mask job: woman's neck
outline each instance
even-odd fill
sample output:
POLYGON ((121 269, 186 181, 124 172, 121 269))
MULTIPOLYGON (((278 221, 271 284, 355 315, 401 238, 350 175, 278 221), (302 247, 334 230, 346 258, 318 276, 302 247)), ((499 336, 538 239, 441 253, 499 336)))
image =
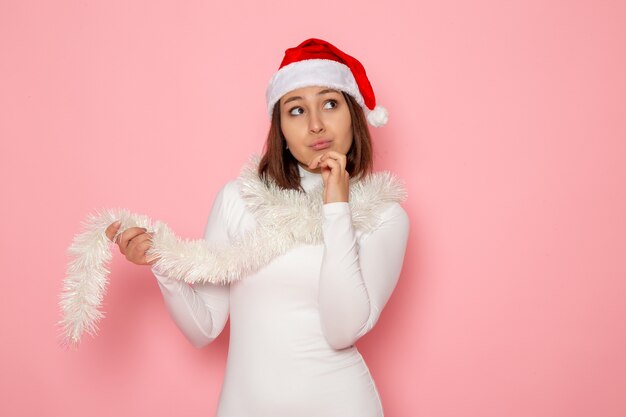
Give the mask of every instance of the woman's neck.
POLYGON ((298 164, 298 168, 300 175, 300 180, 302 188, 307 192, 323 182, 322 176, 320 172, 313 172, 309 170, 298 164))

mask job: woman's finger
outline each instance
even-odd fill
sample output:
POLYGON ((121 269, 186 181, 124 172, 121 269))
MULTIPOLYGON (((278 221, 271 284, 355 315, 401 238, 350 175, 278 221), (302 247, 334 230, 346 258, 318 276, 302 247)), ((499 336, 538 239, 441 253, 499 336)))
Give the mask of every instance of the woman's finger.
POLYGON ((118 244, 120 248, 122 254, 126 255, 126 251, 130 241, 137 236, 141 234, 146 232, 145 228, 136 227, 132 227, 124 231, 120 236, 118 240, 118 244))
POLYGON ((321 158, 326 154, 321 154, 313 159, 309 164, 309 169, 316 169, 319 164, 321 160, 321 158))
POLYGON ((336 160, 339 163, 342 170, 345 170, 347 161, 347 159, 346 155, 340 153, 335 151, 329 151, 323 155, 320 161, 324 161, 330 159, 336 160))
POLYGON ((329 159, 334 159, 340 163, 341 169, 345 170, 347 161, 346 155, 340 153, 335 151, 328 151, 316 157, 309 165, 309 169, 314 169, 318 167, 323 162, 329 159))
POLYGON ((345 162, 346 158, 346 155, 333 150, 329 150, 331 151, 327 151, 323 156, 323 159, 330 157, 339 161, 344 160, 345 162))
POLYGON ((116 221, 112 223, 106 228, 105 233, 108 239, 113 242, 113 240, 121 225, 121 221, 117 220, 116 221))
POLYGON ((329 158, 323 161, 320 164, 322 168, 327 168, 331 170, 331 176, 336 176, 337 178, 341 175, 341 171, 342 171, 340 163, 334 159, 329 158))
POLYGON ((127 248, 127 257, 131 258, 136 261, 141 261, 145 256, 145 252, 151 247, 151 243, 152 237, 147 233, 142 233, 131 240, 127 248))

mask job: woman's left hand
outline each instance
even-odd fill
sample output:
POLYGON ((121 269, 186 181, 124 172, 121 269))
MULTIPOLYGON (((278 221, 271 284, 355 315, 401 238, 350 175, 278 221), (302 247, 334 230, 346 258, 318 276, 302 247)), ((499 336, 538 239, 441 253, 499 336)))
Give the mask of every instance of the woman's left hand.
POLYGON ((333 151, 328 151, 313 160, 309 165, 309 169, 321 168, 321 173, 324 183, 324 203, 341 202, 348 202, 349 194, 349 175, 346 169, 346 155, 333 151))

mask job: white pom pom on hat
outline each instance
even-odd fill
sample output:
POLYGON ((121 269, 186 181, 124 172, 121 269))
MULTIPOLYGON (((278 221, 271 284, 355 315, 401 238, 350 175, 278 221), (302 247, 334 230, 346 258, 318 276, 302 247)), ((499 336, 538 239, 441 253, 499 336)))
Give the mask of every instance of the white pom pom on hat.
POLYGON ((314 38, 306 40, 296 47, 287 49, 278 70, 269 81, 266 93, 266 98, 268 113, 271 119, 274 106, 284 94, 299 88, 314 86, 333 88, 351 94, 363 109, 369 124, 375 127, 384 126, 388 120, 388 113, 385 108, 376 104, 374 93, 363 66, 357 59, 343 52, 328 42, 314 38))

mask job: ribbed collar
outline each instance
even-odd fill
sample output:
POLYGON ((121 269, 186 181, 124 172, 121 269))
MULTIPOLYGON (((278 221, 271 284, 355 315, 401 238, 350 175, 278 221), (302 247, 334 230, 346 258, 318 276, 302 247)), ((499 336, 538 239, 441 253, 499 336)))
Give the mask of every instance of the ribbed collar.
POLYGON ((306 170, 300 165, 298 163, 298 168, 300 175, 301 180, 301 184, 304 190, 308 192, 316 186, 324 182, 321 174, 313 173, 306 170))

